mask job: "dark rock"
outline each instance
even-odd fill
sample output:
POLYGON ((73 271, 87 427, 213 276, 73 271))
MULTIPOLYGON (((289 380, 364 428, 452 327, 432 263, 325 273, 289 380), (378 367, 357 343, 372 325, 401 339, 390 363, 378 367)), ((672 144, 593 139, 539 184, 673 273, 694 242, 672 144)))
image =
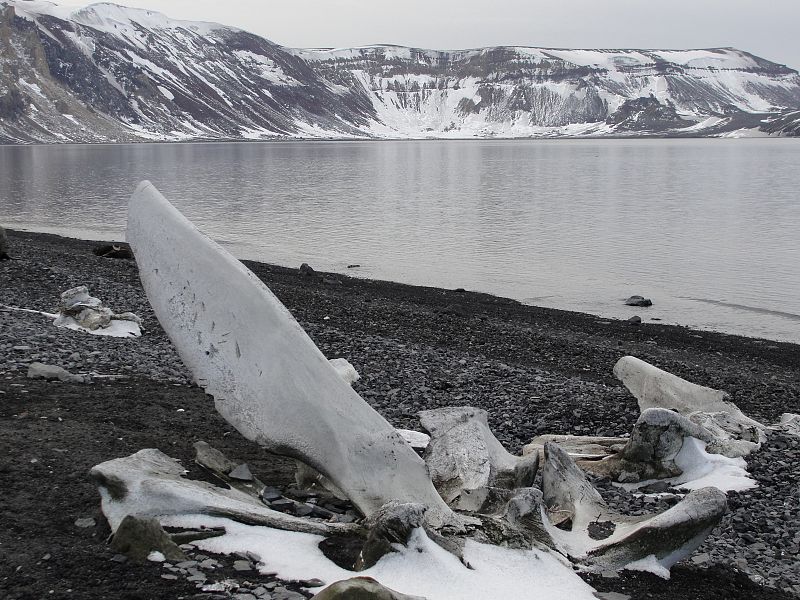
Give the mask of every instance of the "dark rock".
POLYGON ((273 502, 282 498, 282 494, 277 488, 271 487, 265 487, 261 492, 261 496, 262 500, 269 503, 273 502))
POLYGON ((642 492, 650 494, 661 493, 666 492, 670 488, 670 484, 665 481, 658 481, 642 488, 641 489, 642 492))
POLYGON ((598 540, 602 540, 611 536, 616 529, 616 525, 611 521, 596 521, 589 524, 588 529, 588 534, 591 539, 598 540))
POLYGON ((117 243, 101 245, 93 249, 93 253, 97 256, 106 258, 119 259, 133 259, 133 254, 129 244, 117 243))
POLYGON ((312 600, 411 600, 411 596, 401 594, 383 586, 374 579, 367 577, 358 577, 338 582, 333 584, 318 594, 313 596, 312 600))
POLYGON ((394 544, 406 545, 412 530, 422 526, 426 507, 421 504, 391 501, 369 517, 367 523, 369 533, 356 565, 356 570, 360 571, 365 570, 373 566, 385 555, 394 551, 394 544))
POLYGON ((314 277, 316 274, 315 270, 311 266, 306 263, 302 263, 299 269, 299 275, 303 277, 314 277))
POLYGON ((8 252, 9 248, 8 243, 8 239, 4 228, 0 225, 0 260, 6 260, 10 259, 8 252))
POLYGON ((624 303, 629 306, 646 307, 652 306, 652 301, 648 298, 644 298, 643 296, 635 295, 628 298, 624 303))
POLYGON ((627 319, 627 323, 634 325, 640 325, 642 322, 642 318, 639 316, 632 316, 631 318, 627 319))
POLYGON ((269 502, 269 507, 274 510, 279 511, 285 512, 293 509, 295 502, 291 500, 287 499, 280 499, 273 501, 269 502))
POLYGON ((185 555, 164 530, 155 518, 140 518, 129 515, 123 519, 112 539, 111 546, 116 551, 126 555, 132 560, 144 563, 152 552, 160 552, 169 561, 183 561, 187 559, 185 555))
POLYGON ((358 560, 365 543, 363 539, 356 537, 342 537, 336 536, 323 539, 318 545, 318 547, 325 557, 341 568, 353 571, 358 560))
POLYGON ((351 264, 346 267, 349 269, 359 268, 362 266, 359 264, 351 264))

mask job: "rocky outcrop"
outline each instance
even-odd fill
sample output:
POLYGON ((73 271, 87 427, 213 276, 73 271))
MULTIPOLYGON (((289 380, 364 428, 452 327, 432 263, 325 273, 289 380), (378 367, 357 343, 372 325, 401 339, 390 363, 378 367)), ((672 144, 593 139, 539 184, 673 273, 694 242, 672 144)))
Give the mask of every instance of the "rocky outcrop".
POLYGON ((790 137, 800 136, 800 110, 789 110, 773 118, 767 120, 760 127, 761 131, 781 136, 790 137))

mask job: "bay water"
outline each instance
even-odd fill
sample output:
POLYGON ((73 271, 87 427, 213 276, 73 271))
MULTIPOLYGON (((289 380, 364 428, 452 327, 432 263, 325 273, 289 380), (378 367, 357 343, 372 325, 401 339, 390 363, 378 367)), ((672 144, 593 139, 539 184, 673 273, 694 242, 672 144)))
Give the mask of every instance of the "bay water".
POLYGON ((203 231, 240 257, 294 267, 306 261, 316 269, 416 284, 484 291, 538 305, 620 318, 638 315, 646 320, 800 343, 800 139, 635 139, 631 140, 537 140, 225 143, 25 146, 0 146, 0 223, 6 227, 101 240, 124 240, 127 201, 139 181, 148 179, 203 231), (652 298, 651 308, 628 308, 622 301, 635 293, 652 298))

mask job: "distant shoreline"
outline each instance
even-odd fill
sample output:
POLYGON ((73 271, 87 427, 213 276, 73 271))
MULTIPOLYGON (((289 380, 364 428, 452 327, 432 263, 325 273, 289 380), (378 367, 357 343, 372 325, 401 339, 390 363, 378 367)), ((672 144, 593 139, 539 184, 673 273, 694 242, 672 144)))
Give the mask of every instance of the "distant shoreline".
POLYGON ((213 139, 169 140, 152 140, 144 139, 136 141, 116 142, 68 142, 0 143, 0 148, 9 147, 62 146, 114 146, 148 144, 214 144, 243 143, 247 144, 316 142, 327 143, 354 142, 448 142, 527 141, 548 141, 559 142, 579 140, 651 140, 655 139, 674 140, 678 139, 739 140, 765 139, 784 140, 800 140, 800 137, 765 134, 761 135, 744 136, 669 134, 619 135, 587 136, 552 136, 530 137, 505 137, 419 138, 279 138, 258 140, 233 138, 213 139))

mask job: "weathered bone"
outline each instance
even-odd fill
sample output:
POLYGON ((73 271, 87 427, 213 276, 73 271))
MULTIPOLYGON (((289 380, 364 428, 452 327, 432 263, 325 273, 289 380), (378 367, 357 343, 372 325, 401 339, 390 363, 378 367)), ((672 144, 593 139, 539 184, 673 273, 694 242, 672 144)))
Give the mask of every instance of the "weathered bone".
POLYGON ((340 523, 325 523, 292 516, 269 509, 250 494, 234 489, 226 490, 202 481, 187 480, 183 476, 186 471, 177 461, 154 449, 145 449, 127 457, 110 460, 91 469, 90 474, 99 486, 103 512, 108 520, 112 531, 116 531, 125 516, 158 517, 171 515, 200 514, 227 518, 247 524, 262 525, 279 529, 329 536, 334 535, 364 536, 364 531, 360 526, 340 523))
POLYGON ((635 424, 630 438, 618 453, 601 461, 580 460, 576 461, 581 468, 599 475, 605 475, 615 480, 627 482, 676 477, 682 474, 681 470, 674 462, 687 437, 696 438, 710 445, 717 440, 709 431, 676 412, 665 409, 653 408, 644 410, 635 424))
MULTIPOLYGON (((486 411, 469 407, 450 407, 419 412, 421 426, 432 436, 424 455, 432 481, 443 498, 449 504, 457 506, 462 496, 482 493, 490 488, 512 489, 532 486, 538 467, 538 455, 534 454, 524 457, 517 457, 507 452, 490 430, 486 411)), ((477 511, 481 506, 472 499, 463 508, 477 511)))
POLYGON ((659 514, 640 517, 631 517, 612 511, 573 460, 555 444, 549 442, 545 447, 545 461, 542 473, 543 498, 550 515, 557 515, 553 520, 563 528, 545 524, 556 546, 574 560, 598 569, 616 570, 652 555, 664 571, 696 549, 719 522, 727 509, 725 494, 715 488, 705 488, 691 492, 678 504, 659 514), (605 530, 603 535, 593 535, 593 529, 605 530))
POLYGON ((624 446, 629 439, 618 437, 563 435, 555 434, 547 434, 534 437, 531 442, 523 447, 523 455, 528 455, 538 451, 541 460, 543 458, 544 446, 547 442, 555 442, 575 460, 599 460, 618 453, 624 446))
POLYGON ((739 457, 759 447, 766 438, 766 426, 744 415, 736 405, 729 401, 729 395, 722 391, 697 385, 664 371, 637 358, 627 356, 620 359, 614 367, 614 373, 637 399, 641 411, 651 408, 664 408, 676 411, 714 433, 717 439, 710 451, 723 454, 730 457, 739 457))
POLYGON ((771 429, 784 432, 791 435, 800 436, 800 414, 788 413, 783 413, 780 418, 779 422, 771 426, 771 429))
POLYGON ((460 520, 439 497, 429 478, 425 464, 389 424, 346 384, 287 310, 267 287, 239 261, 198 231, 148 181, 139 185, 129 204, 127 238, 134 251, 144 288, 160 323, 199 384, 214 397, 216 408, 242 435, 276 453, 296 458, 326 476, 368 516, 391 500, 426 504, 426 519, 434 528, 451 524, 460 527, 460 520))

